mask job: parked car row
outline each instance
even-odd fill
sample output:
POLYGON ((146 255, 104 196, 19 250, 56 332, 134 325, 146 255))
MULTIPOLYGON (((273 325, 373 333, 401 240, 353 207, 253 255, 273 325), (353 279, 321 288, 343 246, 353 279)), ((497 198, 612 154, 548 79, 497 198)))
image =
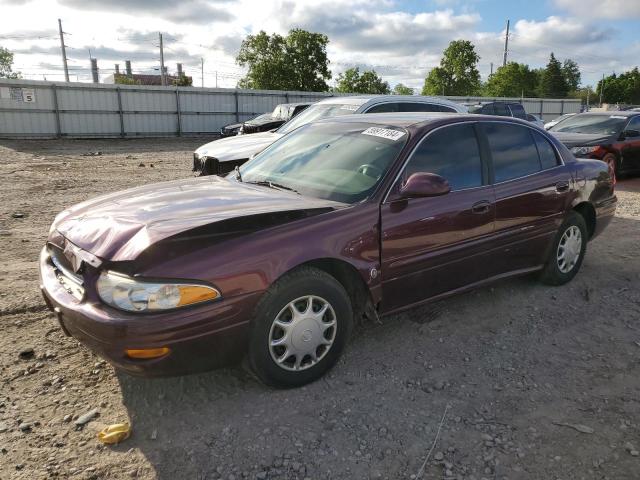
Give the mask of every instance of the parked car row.
POLYGON ((345 347, 355 322, 364 317, 373 319, 515 275, 536 274, 546 284, 561 285, 571 280, 581 268, 588 242, 604 230, 615 212, 614 170, 600 160, 576 158, 564 143, 575 142, 575 154, 596 156, 603 144, 615 145, 626 168, 640 114, 577 115, 546 131, 522 118, 466 113, 467 107, 434 97, 336 97, 317 102, 274 131, 217 140, 197 149, 193 167, 205 177, 171 181, 104 195, 67 209, 56 217, 40 257, 40 280, 45 302, 56 314, 62 328, 124 372, 149 376, 187 373, 236 361, 246 355, 255 374, 266 383, 283 387, 303 385, 318 378, 336 363, 345 347))

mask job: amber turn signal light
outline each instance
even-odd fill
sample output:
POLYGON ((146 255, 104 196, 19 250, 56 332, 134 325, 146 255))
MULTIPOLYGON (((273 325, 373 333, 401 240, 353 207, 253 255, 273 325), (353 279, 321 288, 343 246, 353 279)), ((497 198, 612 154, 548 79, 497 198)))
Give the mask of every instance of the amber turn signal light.
POLYGON ((139 349, 126 349, 125 354, 131 358, 138 359, 149 359, 158 358, 166 355, 170 353, 170 348, 166 347, 159 347, 161 348, 139 349))
POLYGON ((178 286, 180 294, 180 300, 177 306, 184 306, 199 303, 205 301, 213 300, 219 297, 218 291, 209 287, 193 285, 178 286))

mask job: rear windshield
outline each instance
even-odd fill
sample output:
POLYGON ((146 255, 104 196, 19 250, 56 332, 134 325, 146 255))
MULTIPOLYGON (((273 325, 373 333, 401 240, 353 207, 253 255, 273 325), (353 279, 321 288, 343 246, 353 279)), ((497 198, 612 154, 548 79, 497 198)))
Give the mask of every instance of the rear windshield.
POLYGON ((286 134, 299 127, 308 123, 324 118, 349 114, 353 114, 362 105, 346 104, 316 104, 309 107, 285 124, 280 127, 277 132, 282 134, 286 134))
POLYGON ((306 125, 277 141, 240 168, 242 182, 258 183, 288 190, 293 190, 303 195, 345 203, 355 203, 365 199, 372 194, 408 140, 408 133, 401 127, 355 123, 315 123, 306 125))
POLYGON ((568 118, 557 124, 549 129, 550 131, 559 132, 590 134, 615 135, 621 132, 628 120, 628 117, 620 115, 605 115, 579 114, 568 118))

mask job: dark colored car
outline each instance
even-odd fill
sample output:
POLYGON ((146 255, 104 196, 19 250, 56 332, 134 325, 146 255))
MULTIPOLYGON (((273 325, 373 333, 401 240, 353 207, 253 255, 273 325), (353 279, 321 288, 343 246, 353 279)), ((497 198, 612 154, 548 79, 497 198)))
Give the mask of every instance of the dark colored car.
POLYGON ((558 140, 525 122, 514 119, 440 113, 344 115, 304 125, 272 144, 233 174, 172 181, 109 194, 72 207, 56 217, 40 259, 41 286, 47 304, 56 312, 62 328, 119 368, 134 374, 159 375, 189 372, 235 361, 248 352, 249 364, 264 382, 281 386, 301 385, 317 378, 336 362, 356 321, 392 313, 510 276, 537 272, 545 283, 560 285, 571 280, 580 268, 588 241, 603 231, 615 212, 616 199, 606 165, 598 160, 577 160, 558 140))
POLYGON ((251 120, 249 120, 243 123, 238 132, 239 135, 243 134, 247 134, 270 131, 277 128, 306 109, 312 103, 290 103, 277 105, 272 113, 266 116, 262 115, 251 120))
POLYGON ((505 116, 517 118, 529 121, 536 124, 541 121, 536 118, 531 118, 520 103, 514 102, 508 102, 496 101, 494 102, 486 102, 468 106, 470 113, 488 115, 505 116))
POLYGON ((610 173, 615 180, 620 175, 640 172, 640 112, 634 111, 614 111, 612 112, 589 112, 575 115, 550 128, 549 132, 570 149, 575 156, 601 160, 608 164, 610 173))
MULTIPOLYGON (((234 123, 223 126, 220 131, 221 137, 226 137, 235 136, 239 134, 240 128, 244 125, 241 121, 240 123, 234 123)), ((272 114, 271 112, 265 113, 257 116, 248 121, 254 121, 259 122, 270 119, 272 118, 272 114)))

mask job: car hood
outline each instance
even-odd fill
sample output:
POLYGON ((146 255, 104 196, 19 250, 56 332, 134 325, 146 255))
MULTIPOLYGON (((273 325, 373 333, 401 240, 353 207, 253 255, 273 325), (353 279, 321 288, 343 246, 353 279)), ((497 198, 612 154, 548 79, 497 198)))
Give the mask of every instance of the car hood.
POLYGON ((553 135, 568 148, 579 146, 591 146, 612 143, 614 136, 610 135, 594 134, 588 134, 565 132, 557 132, 549 131, 553 135))
POLYGON ((239 182, 215 176, 207 176, 148 185, 99 197, 71 207, 56 216, 48 241, 64 248, 65 242, 60 236, 77 247, 104 260, 115 261, 133 260, 150 245, 198 227, 215 225, 226 220, 247 216, 273 215, 279 213, 311 210, 320 213, 344 206, 340 203, 298 195, 294 193, 239 182))
POLYGON ((195 152, 200 156, 212 157, 222 161, 228 161, 246 159, 259 152, 283 136, 275 132, 263 132, 248 135, 242 135, 216 140, 199 147, 195 152))

